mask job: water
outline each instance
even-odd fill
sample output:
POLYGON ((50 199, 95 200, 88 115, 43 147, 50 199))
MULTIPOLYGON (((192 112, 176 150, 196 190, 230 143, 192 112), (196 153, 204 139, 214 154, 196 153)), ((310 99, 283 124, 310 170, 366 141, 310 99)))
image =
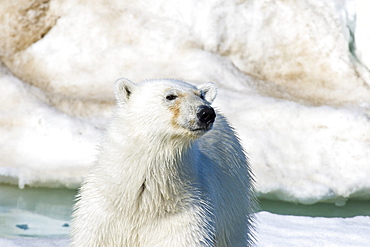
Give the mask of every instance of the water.
POLYGON ((73 203, 76 190, 39 188, 32 188, 18 189, 17 187, 8 185, 0 185, 0 237, 12 238, 19 237, 39 237, 56 238, 68 236, 70 229, 69 225, 71 217, 73 203))
MULTIPOLYGON (((76 190, 62 189, 38 188, 32 188, 18 189, 17 187, 9 185, 0 185, 0 237, 12 238, 25 237, 60 238, 69 236, 70 230, 70 224, 71 216, 76 190)), ((312 205, 308 205, 296 204, 285 202, 262 199, 260 201, 260 210, 285 215, 297 215, 317 217, 351 217, 359 215, 370 216, 370 201, 349 201, 343 206, 337 206, 332 203, 320 203, 312 205)))
POLYGON ((286 215, 302 216, 319 217, 337 217, 342 218, 358 216, 370 216, 370 201, 362 200, 350 200, 346 202, 344 206, 338 206, 333 203, 319 203, 311 205, 307 205, 278 201, 262 199, 260 201, 260 207, 262 211, 266 211, 277 214, 286 215))

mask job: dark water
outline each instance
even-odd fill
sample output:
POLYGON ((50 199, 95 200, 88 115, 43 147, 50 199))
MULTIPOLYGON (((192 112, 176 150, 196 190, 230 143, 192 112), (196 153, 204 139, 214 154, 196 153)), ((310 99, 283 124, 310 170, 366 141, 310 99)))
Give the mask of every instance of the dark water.
MULTIPOLYGON (((12 185, 0 185, 0 237, 14 238, 19 237, 46 237, 51 238, 66 237, 70 231, 70 221, 76 190, 41 188, 31 188, 19 189, 12 185)), ((361 215, 366 216, 370 216, 370 201, 349 201, 343 206, 337 206, 331 203, 320 203, 312 205, 306 205, 289 203, 285 202, 261 199, 260 202, 260 210, 267 211, 277 214, 318 217, 351 217, 361 215)))

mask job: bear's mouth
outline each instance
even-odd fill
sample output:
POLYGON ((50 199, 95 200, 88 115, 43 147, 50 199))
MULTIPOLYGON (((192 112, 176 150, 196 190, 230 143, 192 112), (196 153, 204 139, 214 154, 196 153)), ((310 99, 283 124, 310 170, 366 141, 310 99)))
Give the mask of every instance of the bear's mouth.
POLYGON ((212 129, 213 125, 213 122, 209 122, 211 123, 204 124, 201 126, 197 128, 191 129, 191 131, 196 133, 199 132, 199 133, 206 132, 212 129))

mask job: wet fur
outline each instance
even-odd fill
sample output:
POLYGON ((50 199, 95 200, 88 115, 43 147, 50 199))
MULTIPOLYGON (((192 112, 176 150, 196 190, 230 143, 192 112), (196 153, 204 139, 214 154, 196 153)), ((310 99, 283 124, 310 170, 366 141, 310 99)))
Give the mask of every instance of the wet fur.
POLYGON ((218 113, 213 129, 202 135, 191 134, 189 130, 182 127, 194 110, 198 104, 210 104, 214 97, 208 97, 209 102, 199 98, 201 89, 173 80, 164 80, 136 84, 118 85, 116 90, 118 105, 95 164, 81 188, 73 216, 72 233, 73 246, 246 246, 252 244, 252 233, 254 200, 251 173, 246 156, 234 131, 223 116, 218 113), (168 84, 183 94, 176 103, 164 101, 159 106, 159 96, 168 91, 168 84), (149 93, 153 93, 153 99, 143 102, 149 93), (144 104, 152 104, 148 109, 144 104), (148 111, 141 116, 142 111, 148 111), (143 121, 144 116, 149 120, 143 121))

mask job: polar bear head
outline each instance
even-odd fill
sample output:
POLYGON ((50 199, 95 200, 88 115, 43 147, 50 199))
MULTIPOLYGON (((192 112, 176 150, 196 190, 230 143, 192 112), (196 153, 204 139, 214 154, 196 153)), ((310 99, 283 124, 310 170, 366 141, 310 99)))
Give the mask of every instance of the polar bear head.
POLYGON ((216 116, 214 109, 210 106, 217 94, 217 90, 214 84, 209 82, 201 84, 197 87, 182 81, 169 79, 161 80, 150 80, 139 83, 134 83, 127 79, 121 78, 116 81, 115 95, 117 100, 118 108, 123 110, 121 114, 125 116, 122 124, 129 125, 131 131, 140 133, 144 135, 148 138, 162 136, 160 137, 174 139, 181 136, 186 136, 192 139, 198 138, 211 129, 215 120, 216 116))

